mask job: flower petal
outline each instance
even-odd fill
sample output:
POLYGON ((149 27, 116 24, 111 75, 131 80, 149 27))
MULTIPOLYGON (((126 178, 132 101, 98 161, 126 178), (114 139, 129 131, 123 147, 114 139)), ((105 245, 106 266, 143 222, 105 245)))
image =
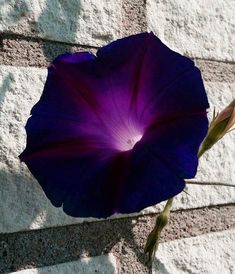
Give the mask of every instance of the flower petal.
POLYGON ((85 116, 86 119, 88 114, 90 118, 94 116, 90 105, 95 106, 95 102, 90 94, 88 97, 86 89, 81 85, 75 86, 73 82, 69 77, 69 73, 64 73, 61 67, 67 69, 69 66, 68 72, 72 69, 76 75, 76 66, 83 65, 88 63, 92 63, 96 56, 86 52, 82 53, 66 54, 61 55, 55 59, 48 69, 48 75, 42 95, 39 101, 33 108, 31 112, 32 115, 37 114, 55 118, 64 118, 80 122, 85 116))
POLYGON ((112 214, 111 210, 112 206, 111 200, 113 199, 112 184, 107 185, 107 167, 117 151, 111 150, 97 139, 79 136, 79 130, 76 122, 68 120, 57 120, 34 115, 28 121, 26 126, 27 134, 27 147, 24 152, 20 155, 20 159, 25 162, 32 173, 39 182, 48 197, 54 206, 64 206, 64 210, 73 216, 83 216, 106 217, 112 214))
MULTIPOLYGON (((103 65, 112 72, 111 86, 115 87, 123 93, 121 97, 126 96, 127 108, 126 112, 134 115, 141 124, 148 124, 154 119, 164 119, 176 116, 204 112, 209 106, 207 98, 199 70, 194 65, 193 61, 171 50, 165 45, 152 33, 142 33, 142 34, 131 36, 127 38, 118 40, 105 47, 100 49, 97 54, 98 58, 103 65), (123 84, 123 88, 117 88, 123 84)), ((119 92, 115 92, 116 96, 119 92)))
POLYGON ((176 174, 181 178, 193 178, 196 174, 198 162, 198 150, 201 143, 207 132, 208 126, 208 121, 205 113, 201 115, 196 115, 181 117, 181 119, 177 118, 167 122, 157 122, 151 126, 146 132, 143 140, 152 152, 160 159, 176 174))
POLYGON ((146 146, 139 143, 134 149, 128 160, 128 174, 125 174, 124 179, 120 181, 120 187, 116 197, 116 212, 123 213, 127 213, 138 212, 143 209, 161 202, 174 196, 181 192, 185 186, 185 181, 181 178, 172 170, 146 146))
POLYGON ((116 213, 124 213, 137 212, 146 207, 160 202, 173 196, 181 192, 185 185, 183 180, 176 175, 160 160, 150 151, 143 146, 137 146, 134 150, 115 154, 98 150, 91 153, 82 150, 73 143, 63 144, 58 146, 50 147, 46 150, 24 154, 21 157, 35 177, 40 183, 47 196, 51 201, 53 205, 58 207, 63 206, 63 210, 71 216, 78 217, 91 217, 104 218, 116 213))

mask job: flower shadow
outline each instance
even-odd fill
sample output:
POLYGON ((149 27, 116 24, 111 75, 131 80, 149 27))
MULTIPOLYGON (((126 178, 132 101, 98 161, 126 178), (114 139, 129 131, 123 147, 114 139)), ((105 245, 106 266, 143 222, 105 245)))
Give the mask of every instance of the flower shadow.
POLYGON ((78 273, 91 274, 98 273, 109 274, 113 274, 117 273, 115 268, 115 264, 111 261, 109 257, 102 256, 91 259, 82 259, 82 260, 65 263, 60 264, 47 267, 40 268, 36 269, 38 274, 59 273, 68 273, 68 271, 72 274, 78 273))
POLYGON ((11 85, 12 77, 13 76, 12 73, 8 73, 7 75, 2 81, 0 88, 0 111, 1 109, 1 105, 4 103, 5 97, 6 94, 11 85))
POLYGON ((169 272, 168 271, 163 263, 158 259, 155 260, 153 266, 154 264, 153 268, 155 272, 155 273, 164 274, 172 274, 169 272))
POLYGON ((76 39, 77 27, 77 22, 79 18, 81 5, 79 0, 75 1, 53 0, 48 0, 45 2, 45 6, 38 19, 35 23, 34 30, 36 32, 41 36, 46 37, 47 41, 42 41, 42 44, 44 55, 50 63, 57 55, 67 52, 71 52, 76 39), (48 41, 53 41, 53 42, 48 41))
MULTIPOLYGON (((121 261, 124 266, 130 264, 130 261, 137 264, 144 269, 145 273, 148 268, 146 264, 146 257, 143 252, 147 230, 142 231, 142 227, 145 223, 143 217, 134 217, 114 218, 100 221, 83 219, 83 223, 81 219, 68 217, 63 225, 60 219, 60 216, 64 217, 60 209, 52 207, 47 200, 38 183, 22 168, 21 172, 7 171, 3 169, 0 170, 0 182, 1 188, 0 197, 2 206, 0 208, 1 219, 0 224, 0 242, 5 244, 2 253, 6 254, 0 264, 0 271, 15 271, 30 267, 35 267, 40 268, 38 273, 49 273, 41 267, 74 261, 86 257, 93 257, 111 253, 121 261), (56 221, 62 225, 56 227, 56 221), (75 223, 68 225, 68 221, 72 221, 75 223), (42 227, 36 230, 35 227, 42 227)), ((93 267, 92 261, 83 261, 84 269, 89 269, 93 267)), ((110 268, 108 261, 106 266, 110 268)))
POLYGON ((7 0, 1 0, 0 2, 1 8, 3 12, 3 17, 1 18, 2 20, 3 26, 6 25, 9 27, 12 26, 14 27, 15 24, 19 23, 21 19, 28 15, 28 14, 30 11, 30 4, 29 0, 14 1, 16 2, 9 5, 9 1, 7 0))
MULTIPOLYGON (((4 206, 0 208, 0 213, 1 219, 0 223, 1 231, 5 231, 0 235, 0 239, 6 243, 7 248, 7 252, 3 263, 4 267, 4 271, 13 271, 29 267, 39 267, 72 261, 87 256, 96 256, 104 254, 112 253, 119 257, 124 264, 128 264, 132 254, 141 265, 145 265, 145 257, 143 253, 143 241, 140 243, 133 231, 133 219, 137 220, 139 218, 123 218, 94 222, 88 222, 58 227, 45 228, 54 225, 56 220, 60 215, 59 209, 52 209, 39 186, 35 180, 19 165, 15 166, 8 163, 7 154, 11 153, 9 149, 4 156, 3 162, 7 165, 0 169, 1 197, 1 202, 4 206), (27 230, 34 228, 35 222, 37 227, 43 227, 45 229, 33 230, 27 230), (13 226, 17 224, 17 230, 13 226), (53 212, 56 214, 53 218, 53 212), (8 233, 16 231, 17 233, 8 233), (19 233, 17 231, 23 231, 19 233)), ((54 38, 54 33, 60 34, 60 26, 51 20, 51 7, 57 7, 53 9, 53 18, 59 19, 62 15, 64 19, 70 26, 66 34, 66 27, 62 30, 66 35, 67 43, 61 43, 55 47, 50 43, 43 41, 43 51, 48 60, 52 60, 60 53, 72 50, 72 41, 74 41, 76 27, 73 23, 79 16, 80 1, 77 1, 76 6, 73 8, 74 14, 71 15, 71 9, 68 9, 69 2, 63 1, 48 1, 44 9, 35 24, 36 31, 46 33, 46 39, 54 38), (53 23, 53 28, 50 29, 48 22, 53 23), (59 52, 55 52, 56 47, 59 52), (54 5, 58 2, 59 6, 54 5)), ((1 96, 3 101, 11 81, 10 75, 4 79, 1 96)), ((37 273, 49 273, 41 268, 37 273)), ((85 262, 84 265, 89 266, 89 262, 85 262)), ((60 220, 62 226, 63 221, 60 220)))
MULTIPOLYGON (((143 220, 139 222, 137 217, 130 217, 110 219, 101 221, 96 221, 71 224, 71 225, 56 226, 45 228, 47 226, 51 226, 51 208, 41 202, 44 194, 37 183, 33 181, 31 177, 26 174, 22 174, 0 170, 0 175, 1 189, 0 196, 3 207, 0 208, 1 219, 0 223, 1 227, 0 242, 3 246, 0 250, 3 255, 0 265, 0 271, 6 272, 15 271, 27 268, 39 268, 37 273, 51 273, 42 267, 54 265, 78 260, 87 257, 91 257, 109 254, 113 254, 124 266, 128 266, 131 262, 136 263, 144 269, 142 273, 147 273, 146 258, 143 252, 143 247, 146 237, 146 230, 143 234, 139 225, 143 225, 143 220), (42 226, 44 229, 32 229, 33 222, 37 226, 42 226), (13 232, 17 223, 18 231, 13 232)), ((81 266, 87 271, 83 273, 88 273, 94 266, 93 260, 84 260, 81 266)), ((105 260, 109 273, 116 273, 112 269, 113 265, 109 261, 105 260)), ((55 208, 55 212, 60 210, 55 208)), ((75 222, 80 220, 74 219, 75 222)))

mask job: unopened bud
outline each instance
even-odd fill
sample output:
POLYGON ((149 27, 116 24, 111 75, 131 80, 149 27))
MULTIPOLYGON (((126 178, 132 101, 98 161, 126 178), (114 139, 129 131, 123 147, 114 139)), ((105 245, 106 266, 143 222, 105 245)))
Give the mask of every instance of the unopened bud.
POLYGON ((158 248, 160 237, 161 232, 163 228, 167 225, 168 221, 168 215, 163 212, 157 217, 157 218, 155 226, 151 233, 149 234, 146 245, 144 251, 147 255, 148 252, 149 256, 148 261, 151 262, 158 248))
POLYGON ((157 218, 156 221, 155 227, 154 228, 148 236, 144 251, 147 255, 148 253, 148 262, 151 262, 153 258, 154 257, 159 245, 159 243, 161 232, 163 229, 168 223, 169 216, 171 207, 172 207, 173 198, 170 198, 167 202, 164 208, 164 209, 157 218))
POLYGON ((207 150, 209 149, 227 133, 232 127, 235 123, 235 100, 233 100, 225 109, 215 116, 215 114, 212 121, 209 126, 208 132, 199 149, 198 156, 199 157, 207 150))

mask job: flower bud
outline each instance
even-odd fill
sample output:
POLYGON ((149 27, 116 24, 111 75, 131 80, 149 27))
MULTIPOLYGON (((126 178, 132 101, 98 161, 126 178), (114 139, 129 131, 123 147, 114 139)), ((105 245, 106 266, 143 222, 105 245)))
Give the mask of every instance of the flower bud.
POLYGON ((149 234, 146 245, 145 246, 144 252, 147 254, 148 252, 148 262, 151 262, 158 248, 160 237, 161 232, 168 222, 168 214, 167 214, 164 212, 162 212, 158 217, 154 228, 150 234, 149 234))
POLYGON ((224 136, 235 123, 235 100, 233 100, 225 109, 216 115, 214 113, 214 116, 212 122, 210 123, 207 135, 203 141, 199 149, 198 156, 199 157, 207 150, 211 148, 214 144, 224 136))
POLYGON ((154 228, 149 235, 147 239, 147 242, 144 250, 145 254, 148 254, 148 262, 151 263, 154 257, 159 245, 159 243, 161 232, 166 225, 168 224, 169 216, 173 201, 173 198, 170 198, 167 202, 164 208, 164 209, 157 218, 156 221, 155 227, 154 228))

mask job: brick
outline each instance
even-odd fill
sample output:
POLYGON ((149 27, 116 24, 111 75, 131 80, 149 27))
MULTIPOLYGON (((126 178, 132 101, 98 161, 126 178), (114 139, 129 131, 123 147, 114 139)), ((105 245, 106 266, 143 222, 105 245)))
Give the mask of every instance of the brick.
POLYGON ((51 61, 61 54, 68 52, 74 52, 87 51, 95 53, 96 49, 93 47, 88 47, 80 46, 72 44, 36 39, 28 38, 17 37, 9 35, 2 35, 2 46, 0 50, 0 64, 5 65, 30 67, 47 67, 51 61))
MULTIPOLYGON (((100 222, 92 222, 35 230, 10 233, 0 234, 0 273, 32 267, 42 268, 44 266, 76 260, 87 256, 91 257, 109 253, 113 254, 121 262, 118 274, 146 273, 146 265, 145 263, 147 256, 142 252, 148 235, 153 228, 156 220, 157 214, 150 215, 145 215, 107 220, 100 222)), ((161 238, 161 243, 179 239, 197 236, 207 233, 220 231, 235 228, 235 205, 229 205, 227 206, 216 206, 208 208, 204 208, 171 212, 169 225, 162 231, 161 238)))
POLYGON ((178 240, 162 244, 159 247, 153 267, 153 274, 173 273, 176 274, 186 274, 190 273, 199 274, 203 273, 208 274, 234 273, 235 269, 234 263, 235 259, 235 247, 234 243, 235 239, 235 229, 231 230, 207 234, 191 238, 178 240))
MULTIPOLYGON (((199 167, 196 179, 200 181, 231 182, 235 182, 235 148, 234 144, 235 136, 235 131, 232 131, 216 144, 212 147, 210 151, 206 152, 201 158, 199 167)), ((205 86, 208 96, 210 105, 210 109, 208 115, 210 121, 212 118, 214 107, 217 112, 223 110, 235 97, 235 82, 228 84, 229 83, 210 82, 206 82, 205 86)))
POLYGON ((139 0, 135 1, 131 0, 123 0, 122 11, 123 17, 122 15, 122 20, 123 36, 127 36, 133 34, 134 34, 147 31, 146 12, 146 7, 145 0, 139 0))
POLYGON ((217 60, 235 61, 235 51, 234 46, 235 42, 234 29, 235 20, 234 22, 235 7, 234 2, 230 0, 210 0, 206 1, 202 0, 195 1, 181 0, 171 0, 167 1, 151 0, 147 0, 147 18, 148 30, 152 30, 159 38, 171 48, 183 54, 193 57, 203 58, 217 60))
MULTIPOLYGON (((46 69, 29 68, 6 66, 0 66, 1 87, 0 102, 0 140, 1 144, 0 159, 0 182, 1 186, 0 197, 0 216, 2 216, 0 224, 0 232, 8 232, 46 227, 83 222, 84 218, 73 218, 66 215, 61 208, 54 208, 44 194, 36 180, 32 177, 24 164, 19 162, 18 155, 24 150, 26 137, 24 129, 24 126, 29 115, 31 107, 36 103, 39 98, 42 91, 46 76, 46 69)), ((234 183, 234 147, 232 144, 233 132, 218 144, 202 161, 201 170, 198 178, 202 181, 214 180, 234 183), (217 157, 215 162, 213 157, 217 157)), ((235 188, 214 186, 201 186, 189 185, 187 191, 190 195, 183 193, 177 196, 174 205, 174 209, 196 208, 211 205, 231 203, 235 202, 235 188)), ((206 83, 210 100, 218 109, 228 103, 232 97, 234 89, 233 85, 224 83, 206 83)), ((160 212, 162 204, 148 208, 140 213, 160 212)), ((90 221, 95 220, 87 218, 86 221, 90 221)))
POLYGON ((103 256, 91 257, 86 258, 79 260, 55 265, 39 268, 34 268, 22 270, 14 272, 11 272, 11 274, 34 274, 43 273, 47 274, 52 273, 62 274, 66 273, 73 274, 81 273, 88 274, 100 273, 105 274, 117 274, 116 264, 115 257, 111 255, 101 255, 103 256))
POLYGON ((39 37, 45 39, 73 43, 77 43, 81 45, 99 46, 105 44, 110 41, 120 37, 122 28, 122 0, 106 0, 102 1, 92 0, 83 0, 79 1, 75 0, 66 1, 52 0, 36 0, 32 1, 26 0, 3 0, 1 4, 0 19, 1 17, 0 32, 19 34, 26 36, 39 37))

